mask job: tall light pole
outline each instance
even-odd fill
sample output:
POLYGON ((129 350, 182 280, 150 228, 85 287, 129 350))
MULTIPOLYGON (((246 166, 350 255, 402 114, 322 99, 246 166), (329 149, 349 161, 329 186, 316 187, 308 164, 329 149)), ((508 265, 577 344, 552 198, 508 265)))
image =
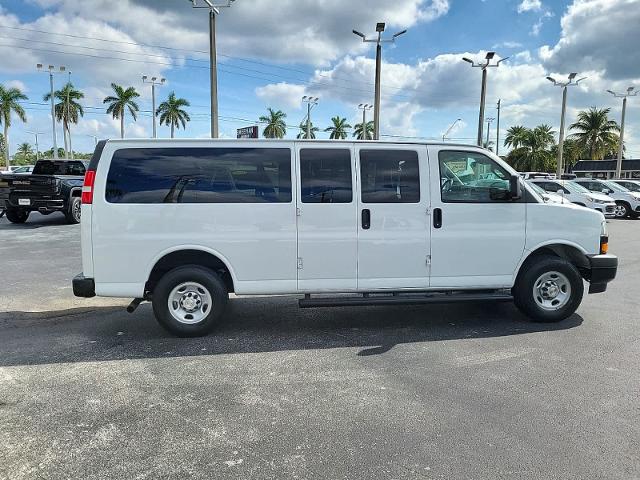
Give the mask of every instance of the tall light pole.
POLYGON ((190 0, 194 8, 202 8, 209 9, 209 24, 210 46, 210 72, 211 94, 211 138, 218 138, 219 131, 218 126, 218 106, 217 83, 217 63, 216 40, 216 15, 220 14, 220 8, 226 7, 230 7, 235 0, 227 0, 220 4, 215 4, 210 0, 202 0, 206 5, 199 6, 196 0, 190 0))
POLYGON ((39 145, 38 136, 43 134, 43 132, 27 131, 25 132, 35 136, 36 154, 36 161, 39 161, 40 157, 39 152, 39 145))
POLYGON ((313 97, 304 95, 302 98, 302 102, 307 104, 307 108, 306 131, 306 138, 311 140, 311 109, 318 104, 319 97, 313 97))
POLYGON ((152 96, 152 130, 153 134, 152 138, 157 138, 156 112, 155 89, 156 85, 164 85, 166 80, 165 78, 160 78, 158 82, 158 77, 151 77, 151 79, 146 75, 142 76, 143 83, 151 84, 152 96))
POLYGON ((446 137, 451 131, 455 126, 455 125, 463 119, 459 118, 455 120, 442 136, 442 141, 445 142, 446 137))
POLYGON ((499 134, 500 124, 501 103, 501 99, 499 99, 497 103, 497 117, 496 138, 496 148, 495 152, 498 157, 499 155, 499 138, 500 132, 499 134))
POLYGON ((89 134, 85 134, 85 135, 94 139, 94 146, 97 146, 98 141, 98 137, 95 135, 89 134))
POLYGON ((494 64, 490 62, 495 57, 495 52, 490 51, 486 53, 485 61, 481 63, 477 63, 465 56, 461 59, 469 63, 470 63, 472 67, 482 68, 481 98, 480 105, 478 126, 477 145, 482 147, 483 139, 483 129, 486 93, 487 69, 497 67, 501 64, 500 63, 509 58, 507 57, 500 59, 494 64))
POLYGON ((494 117, 490 117, 485 119, 487 123, 487 128, 485 148, 489 149, 489 141, 490 129, 490 125, 495 119, 494 117))
MULTIPOLYGON (((59 73, 55 71, 56 67, 52 65, 49 65, 46 70, 48 71, 50 79, 50 93, 52 125, 53 158, 57 160, 58 158, 57 137, 56 132, 56 123, 54 99, 54 84, 53 77, 54 73, 59 73)), ((65 66, 59 66, 58 69, 60 73, 65 72, 66 68, 65 66)), ((44 71, 43 64, 37 64, 37 69, 40 71, 44 71)))
POLYGON ((74 155, 72 147, 72 142, 70 128, 71 119, 70 116, 70 101, 69 94, 70 96, 71 76, 72 72, 68 70, 68 84, 69 88, 67 88, 66 111, 67 122, 66 123, 68 141, 68 145, 69 149, 68 154, 73 161, 74 155))
POLYGON ((623 157, 624 141, 624 135, 625 119, 626 111, 627 97, 632 96, 636 96, 638 92, 633 90, 636 88, 632 86, 628 87, 625 93, 617 93, 608 89, 607 92, 613 95, 617 98, 623 98, 622 111, 619 140, 619 144, 617 161, 616 168, 616 178, 621 178, 622 162, 623 157))
POLYGON ((373 107, 372 105, 368 104, 359 104, 357 109, 361 109, 363 113, 362 114, 362 136, 361 140, 367 140, 367 128, 366 113, 367 111, 372 109, 373 107))
POLYGON ((378 141, 380 134, 380 108, 381 86, 381 68, 382 46, 383 43, 395 43, 396 38, 407 32, 407 29, 396 33, 389 39, 383 39, 382 35, 387 25, 383 22, 376 23, 377 36, 369 39, 362 33, 353 29, 353 33, 362 38, 363 43, 376 43, 376 63, 375 86, 374 119, 374 139, 378 141))
POLYGON ((557 170, 556 172, 557 178, 561 178, 563 171, 563 145, 564 141, 565 119, 566 111, 567 89, 570 86, 578 85, 578 83, 587 77, 580 78, 576 82, 575 78, 578 74, 574 72, 569 74, 567 82, 559 82, 554 78, 550 76, 545 77, 556 86, 563 88, 563 94, 561 116, 561 122, 560 127, 558 149, 557 166, 557 170))

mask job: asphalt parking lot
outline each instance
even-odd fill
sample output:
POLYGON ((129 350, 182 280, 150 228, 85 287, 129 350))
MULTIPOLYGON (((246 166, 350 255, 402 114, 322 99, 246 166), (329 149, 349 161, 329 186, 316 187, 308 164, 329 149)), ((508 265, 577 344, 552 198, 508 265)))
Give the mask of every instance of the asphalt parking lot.
POLYGON ((24 227, 0 221, 0 479, 125 479, 404 479, 495 479, 518 478, 553 479, 640 479, 640 342, 639 337, 640 221, 610 221, 611 252, 620 255, 619 277, 605 294, 588 296, 574 317, 555 325, 529 323, 511 304, 347 308, 298 310, 295 298, 233 298, 227 318, 214 335, 198 339, 175 339, 158 327, 147 304, 131 315, 123 310, 128 300, 73 298, 69 280, 80 271, 79 226, 64 225, 64 217, 34 215, 24 227))

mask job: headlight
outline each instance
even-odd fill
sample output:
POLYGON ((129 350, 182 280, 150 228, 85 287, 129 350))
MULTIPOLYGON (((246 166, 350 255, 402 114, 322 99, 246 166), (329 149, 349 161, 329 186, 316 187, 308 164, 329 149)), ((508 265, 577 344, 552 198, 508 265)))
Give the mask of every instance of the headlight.
POLYGON ((593 199, 593 202, 599 204, 603 204, 607 203, 607 201, 598 199, 593 199))
POLYGON ((601 236, 608 236, 607 225, 607 224, 606 220, 601 223, 601 236))

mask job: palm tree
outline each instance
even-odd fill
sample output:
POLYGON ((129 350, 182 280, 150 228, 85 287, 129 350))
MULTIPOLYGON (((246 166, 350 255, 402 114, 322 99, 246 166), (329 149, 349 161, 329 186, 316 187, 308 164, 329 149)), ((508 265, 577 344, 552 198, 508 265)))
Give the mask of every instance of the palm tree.
POLYGON ((20 158, 20 160, 24 162, 28 162, 32 158, 34 153, 33 149, 29 143, 25 142, 20 144, 18 148, 16 153, 15 158, 20 158))
POLYGON ((525 127, 520 125, 510 127, 507 131, 507 134, 504 141, 504 146, 511 147, 515 149, 519 148, 524 142, 529 131, 529 129, 525 127))
POLYGON ((10 166, 9 151, 9 140, 8 131, 11 125, 11 112, 15 113, 21 121, 26 122, 27 120, 26 114, 23 108, 19 103, 20 101, 27 100, 27 96, 23 94, 21 90, 17 88, 6 88, 0 84, 0 123, 2 123, 4 127, 3 139, 4 153, 6 164, 6 168, 8 171, 10 166))
POLYGON ((374 124, 373 120, 366 123, 363 133, 363 124, 359 123, 355 124, 354 129, 353 136, 361 140, 365 139, 368 140, 373 140, 374 124))
POLYGON ((336 139, 343 140, 347 138, 347 131, 345 130, 352 128, 351 125, 347 123, 347 119, 336 116, 331 118, 333 125, 325 129, 325 132, 331 132, 329 139, 336 139))
POLYGON ((573 123, 569 128, 578 131, 570 136, 575 139, 585 152, 589 151, 589 158, 595 160, 603 159, 609 149, 615 148, 619 139, 618 132, 621 130, 616 122, 608 119, 610 108, 600 109, 592 106, 589 110, 578 112, 577 122, 573 123))
MULTIPOLYGON (((63 127, 65 150, 68 156, 73 159, 73 154, 70 130, 70 123, 77 124, 80 117, 84 115, 84 111, 82 106, 78 101, 84 98, 84 94, 75 88, 70 81, 61 90, 54 91, 54 98, 58 101, 54 108, 56 119, 63 122, 63 127)), ((50 101, 52 95, 48 93, 43 96, 44 101, 50 101)))
POLYGON ((507 160, 516 170, 523 171, 533 170, 540 171, 548 171, 554 169, 554 156, 552 152, 552 148, 555 142, 555 134, 549 125, 542 124, 532 129, 520 126, 515 126, 508 130, 508 140, 505 138, 505 145, 510 146, 518 145, 507 155, 507 160))
POLYGON ((275 111, 271 108, 268 108, 268 115, 259 117, 259 121, 266 124, 263 134, 264 138, 283 138, 286 134, 286 124, 284 120, 287 115, 280 110, 275 111))
POLYGON ((319 131, 319 128, 314 126, 312 122, 309 123, 309 127, 307 131, 307 123, 303 121, 299 124, 300 131, 296 138, 301 139, 315 139, 316 137, 315 133, 319 131), (309 135, 306 134, 309 130, 309 135))
POLYGON ((171 92, 167 100, 161 103, 157 109, 155 114, 159 116, 160 123, 171 127, 171 138, 174 138, 176 127, 186 129, 186 122, 190 121, 190 115, 182 108, 190 106, 190 102, 182 98, 176 98, 175 92, 171 92))
POLYGON ((0 158, 4 158, 5 156, 5 148, 4 137, 2 133, 0 133, 0 158))
POLYGON ((125 134, 125 113, 127 108, 136 122, 137 119, 137 112, 139 111, 139 107, 134 99, 140 96, 133 86, 125 89, 121 86, 112 82, 111 86, 115 94, 114 96, 108 96, 103 100, 103 104, 108 104, 107 113, 112 115, 113 119, 120 119, 120 128, 121 138, 124 138, 125 134))

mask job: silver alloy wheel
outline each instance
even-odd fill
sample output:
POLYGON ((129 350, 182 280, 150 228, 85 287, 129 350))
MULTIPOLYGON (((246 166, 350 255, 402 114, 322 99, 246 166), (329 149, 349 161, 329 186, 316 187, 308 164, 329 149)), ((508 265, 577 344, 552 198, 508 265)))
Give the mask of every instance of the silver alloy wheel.
POLYGON ((537 305, 543 309, 549 311, 555 311, 560 309, 568 303, 571 297, 571 285, 569 279, 562 273, 555 271, 550 271, 543 274, 534 282, 533 291, 533 295, 537 305))
POLYGON ((80 222, 81 218, 81 202, 74 202, 73 206, 72 207, 72 214, 75 220, 79 222, 80 222))
POLYGON ((627 215, 627 211, 626 207, 622 205, 616 204, 615 211, 614 209, 615 216, 621 218, 626 216, 627 215))
POLYGON ((210 312, 212 307, 212 297, 209 291, 202 284, 195 282, 185 282, 180 284, 173 289, 168 297, 168 309, 174 319, 183 324, 195 324, 200 322, 205 319, 210 312))

